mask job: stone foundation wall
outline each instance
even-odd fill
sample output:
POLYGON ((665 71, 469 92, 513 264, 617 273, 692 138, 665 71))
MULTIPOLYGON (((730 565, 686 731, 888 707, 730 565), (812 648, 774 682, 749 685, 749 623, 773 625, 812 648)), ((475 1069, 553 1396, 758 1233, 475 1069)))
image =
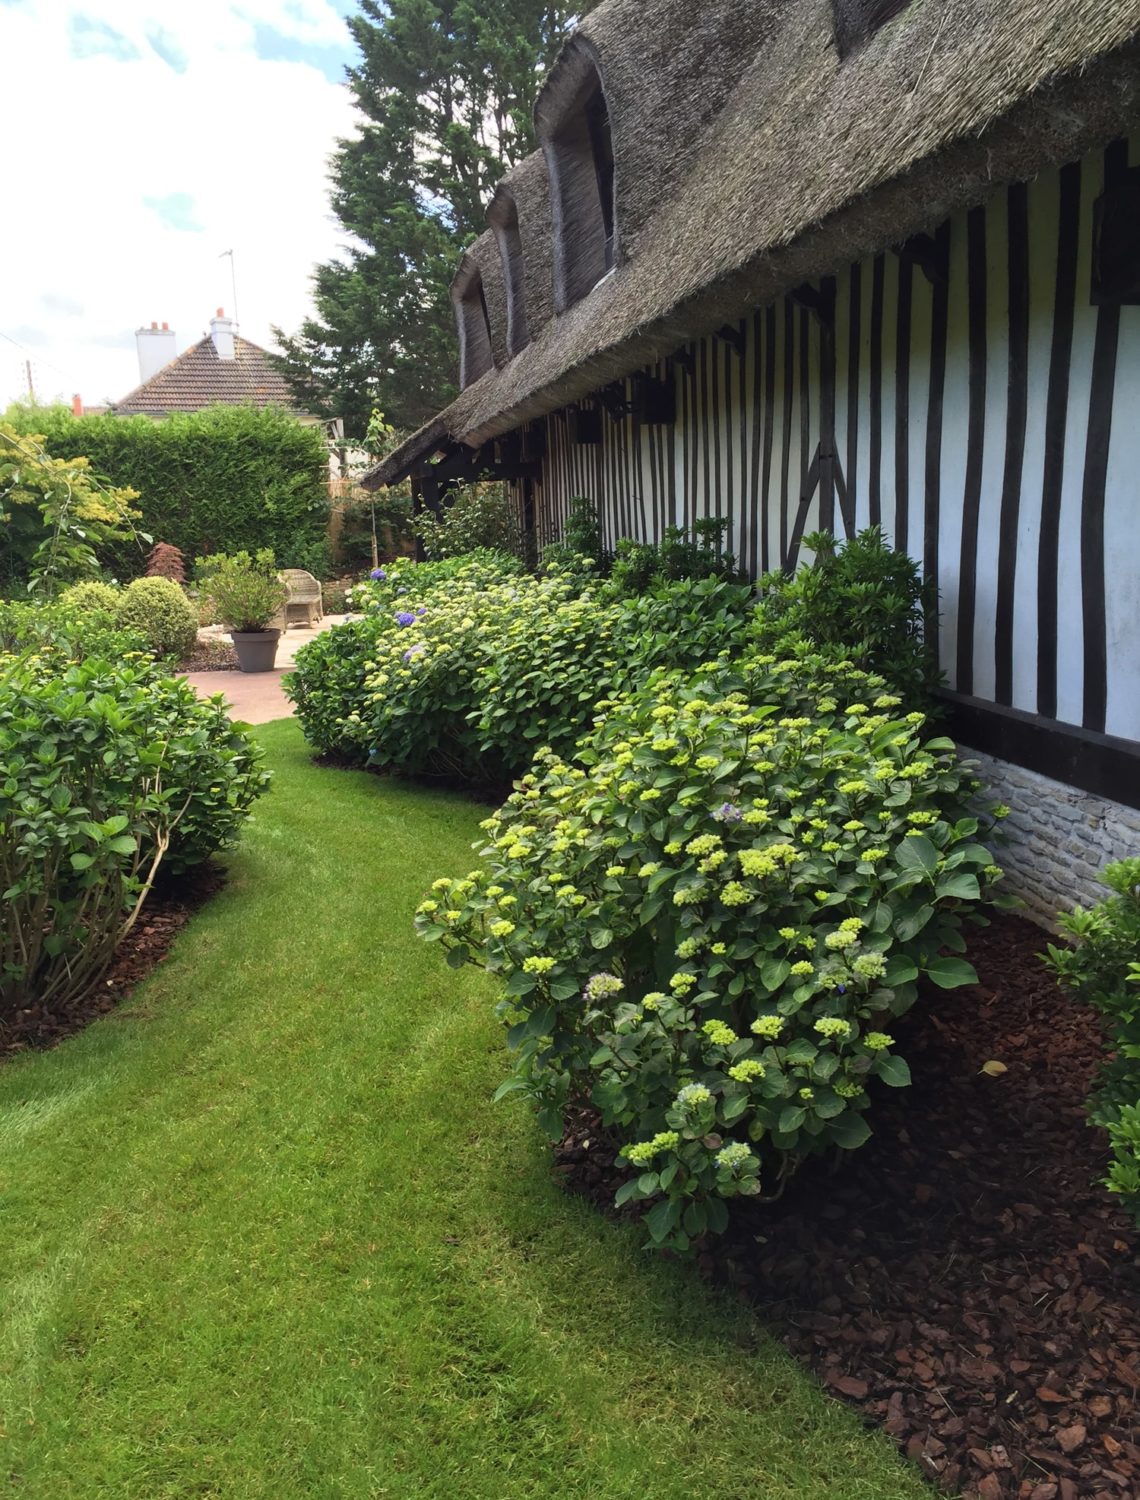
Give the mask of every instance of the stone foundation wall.
POLYGON ((994 847, 995 860, 1007 872, 1001 888, 1026 902, 1026 915, 1043 926, 1054 927, 1056 913, 1077 904, 1090 905, 1103 899, 1108 893, 1098 877, 1104 866, 1123 857, 1140 855, 1140 810, 1105 800, 962 745, 962 756, 979 763, 979 776, 998 801, 1008 804, 1011 813, 1001 826, 1007 842, 994 847))

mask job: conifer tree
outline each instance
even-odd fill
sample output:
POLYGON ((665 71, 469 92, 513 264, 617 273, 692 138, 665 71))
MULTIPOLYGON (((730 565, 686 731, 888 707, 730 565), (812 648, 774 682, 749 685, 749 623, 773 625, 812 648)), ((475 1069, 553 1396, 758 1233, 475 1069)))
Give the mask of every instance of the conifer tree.
POLYGON ((372 409, 379 407, 399 430, 422 422, 455 392, 456 342, 447 288, 461 252, 485 227, 484 207, 500 176, 535 147, 531 112, 543 75, 578 16, 589 7, 542 0, 360 0, 360 12, 348 22, 360 55, 348 76, 361 121, 357 135, 339 142, 330 170, 332 209, 348 238, 340 258, 317 266, 313 275, 316 315, 291 336, 274 329, 283 351, 282 369, 300 406, 317 414, 343 416, 350 437, 364 434, 372 409))

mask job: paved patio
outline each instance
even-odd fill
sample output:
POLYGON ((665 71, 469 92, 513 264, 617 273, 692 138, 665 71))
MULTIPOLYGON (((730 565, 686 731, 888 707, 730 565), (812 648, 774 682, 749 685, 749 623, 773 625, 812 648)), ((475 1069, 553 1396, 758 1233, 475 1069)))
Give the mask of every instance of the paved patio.
MULTIPOLYGON (((282 686, 283 676, 292 669, 296 653, 302 646, 333 625, 343 623, 349 615, 325 615, 317 627, 290 626, 280 637, 274 671, 259 673, 243 673, 239 671, 211 671, 186 673, 186 678, 202 698, 223 694, 233 718, 252 724, 259 724, 294 715, 293 706, 285 696, 282 686)), ((228 633, 220 626, 210 626, 199 632, 200 639, 226 639, 228 633)))

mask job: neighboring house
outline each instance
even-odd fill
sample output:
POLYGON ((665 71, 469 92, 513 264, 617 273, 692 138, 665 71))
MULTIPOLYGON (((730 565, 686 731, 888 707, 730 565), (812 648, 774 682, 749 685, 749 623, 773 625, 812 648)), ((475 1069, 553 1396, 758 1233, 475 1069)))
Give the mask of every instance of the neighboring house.
POLYGON ((488 208, 489 229, 464 256, 453 285, 464 388, 458 398, 367 478, 372 487, 411 474, 424 504, 433 504, 449 479, 487 472, 509 479, 539 544, 557 536, 572 495, 599 501, 607 536, 659 537, 664 526, 719 512, 731 521, 730 543, 751 573, 796 565, 803 534, 822 526, 846 535, 876 522, 938 582, 953 734, 981 757, 986 778, 1015 809, 1003 862, 1038 913, 1097 894, 1097 868, 1140 845, 1140 26, 1139 0, 798 0, 740 5, 737 0, 605 0, 557 58, 534 111, 541 149, 503 180, 488 208))
POLYGON ((214 404, 282 407, 302 423, 315 424, 323 419, 295 410, 289 389, 267 351, 236 333, 231 321, 220 307, 210 323, 211 332, 178 356, 173 329, 156 323, 136 331, 141 384, 111 408, 116 415, 143 415, 160 418, 176 413, 197 411, 214 404))

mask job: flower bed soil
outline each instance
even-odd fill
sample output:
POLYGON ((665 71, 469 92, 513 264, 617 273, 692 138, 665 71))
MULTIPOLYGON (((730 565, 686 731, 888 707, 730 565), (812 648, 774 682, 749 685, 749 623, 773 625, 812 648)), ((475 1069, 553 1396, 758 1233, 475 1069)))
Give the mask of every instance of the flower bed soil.
POLYGON ((211 671, 238 671, 239 665, 236 650, 228 639, 203 637, 199 637, 195 647, 181 662, 178 669, 180 673, 211 671))
POLYGON ((18 1013, 6 1024, 0 1024, 0 1060, 26 1050, 47 1048, 80 1030, 100 1016, 113 1010, 154 967, 166 958, 175 936, 197 910, 225 884, 222 868, 208 864, 156 887, 138 922, 120 946, 107 973, 91 990, 68 1004, 55 1008, 31 1007, 18 1013))
MULTIPOLYGON (((779 1204, 739 1203, 726 1236, 704 1246, 698 1261, 704 1274, 755 1303, 791 1349, 838 1395, 888 1431, 938 1488, 985 1500, 1079 1500, 1092 1496, 1140 1497, 1140 1259, 1140 1235, 1097 1181, 1106 1170, 1105 1138, 1086 1124, 1083 1105, 1102 1050, 1097 1015, 1062 993, 1036 957, 1046 937, 1023 919, 1004 917, 973 937, 969 950, 982 982, 969 990, 927 993, 896 1031, 915 1080, 911 1089, 882 1092, 872 1117, 874 1139, 835 1170, 806 1166, 779 1204), (1008 1069, 996 1077, 980 1071, 992 1059, 1008 1069)), ((568 1185, 608 1208, 623 1174, 595 1118, 579 1113, 555 1157, 568 1185)))

